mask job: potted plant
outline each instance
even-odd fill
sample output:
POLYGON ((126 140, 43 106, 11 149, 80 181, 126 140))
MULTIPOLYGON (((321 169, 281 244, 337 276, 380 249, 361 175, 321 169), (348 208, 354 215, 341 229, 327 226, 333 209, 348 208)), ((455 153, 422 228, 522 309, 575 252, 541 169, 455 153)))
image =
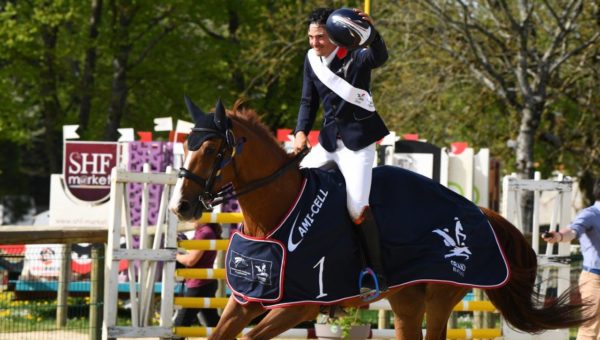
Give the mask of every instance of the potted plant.
POLYGON ((359 308, 349 308, 345 310, 345 314, 340 316, 332 317, 325 314, 320 314, 315 325, 315 332, 318 339, 342 339, 363 340, 368 338, 370 334, 370 324, 362 322, 359 317, 359 308))

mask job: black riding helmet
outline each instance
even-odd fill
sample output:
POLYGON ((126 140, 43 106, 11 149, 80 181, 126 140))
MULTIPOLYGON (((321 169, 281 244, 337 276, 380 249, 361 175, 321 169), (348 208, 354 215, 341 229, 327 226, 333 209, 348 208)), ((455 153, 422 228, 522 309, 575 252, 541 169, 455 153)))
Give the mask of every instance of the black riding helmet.
POLYGON ((350 49, 354 49, 369 45, 375 36, 373 27, 356 12, 352 9, 348 8, 341 8, 331 13, 326 22, 326 30, 331 41, 336 45, 350 49))

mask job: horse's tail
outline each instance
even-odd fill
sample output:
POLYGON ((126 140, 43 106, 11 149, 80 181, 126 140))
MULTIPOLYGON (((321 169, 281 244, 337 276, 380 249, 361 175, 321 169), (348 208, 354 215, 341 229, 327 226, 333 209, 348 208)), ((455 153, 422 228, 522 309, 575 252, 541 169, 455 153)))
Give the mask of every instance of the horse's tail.
POLYGON ((590 318, 585 316, 584 310, 586 306, 582 303, 572 302, 570 296, 577 287, 572 287, 551 302, 543 303, 543 297, 534 289, 537 267, 537 258, 532 248, 518 229, 500 215, 488 209, 483 209, 496 234, 510 265, 511 275, 508 283, 501 288, 485 290, 487 295, 506 321, 513 327, 524 332, 535 333, 550 329, 577 327, 590 318))

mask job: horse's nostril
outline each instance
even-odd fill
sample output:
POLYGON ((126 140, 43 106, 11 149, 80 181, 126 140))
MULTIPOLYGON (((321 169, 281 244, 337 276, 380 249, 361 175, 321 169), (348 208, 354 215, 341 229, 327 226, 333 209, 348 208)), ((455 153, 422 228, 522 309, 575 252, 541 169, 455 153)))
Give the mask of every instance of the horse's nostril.
POLYGON ((178 206, 178 210, 180 213, 184 213, 188 211, 190 209, 190 205, 189 202, 185 201, 181 201, 178 206))

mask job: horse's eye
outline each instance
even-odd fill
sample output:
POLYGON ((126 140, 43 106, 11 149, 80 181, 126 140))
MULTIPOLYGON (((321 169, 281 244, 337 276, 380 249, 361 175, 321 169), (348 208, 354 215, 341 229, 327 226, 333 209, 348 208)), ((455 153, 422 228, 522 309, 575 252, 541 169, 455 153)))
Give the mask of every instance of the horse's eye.
POLYGON ((205 149, 204 153, 205 155, 210 156, 216 154, 217 150, 216 147, 209 146, 205 149))

